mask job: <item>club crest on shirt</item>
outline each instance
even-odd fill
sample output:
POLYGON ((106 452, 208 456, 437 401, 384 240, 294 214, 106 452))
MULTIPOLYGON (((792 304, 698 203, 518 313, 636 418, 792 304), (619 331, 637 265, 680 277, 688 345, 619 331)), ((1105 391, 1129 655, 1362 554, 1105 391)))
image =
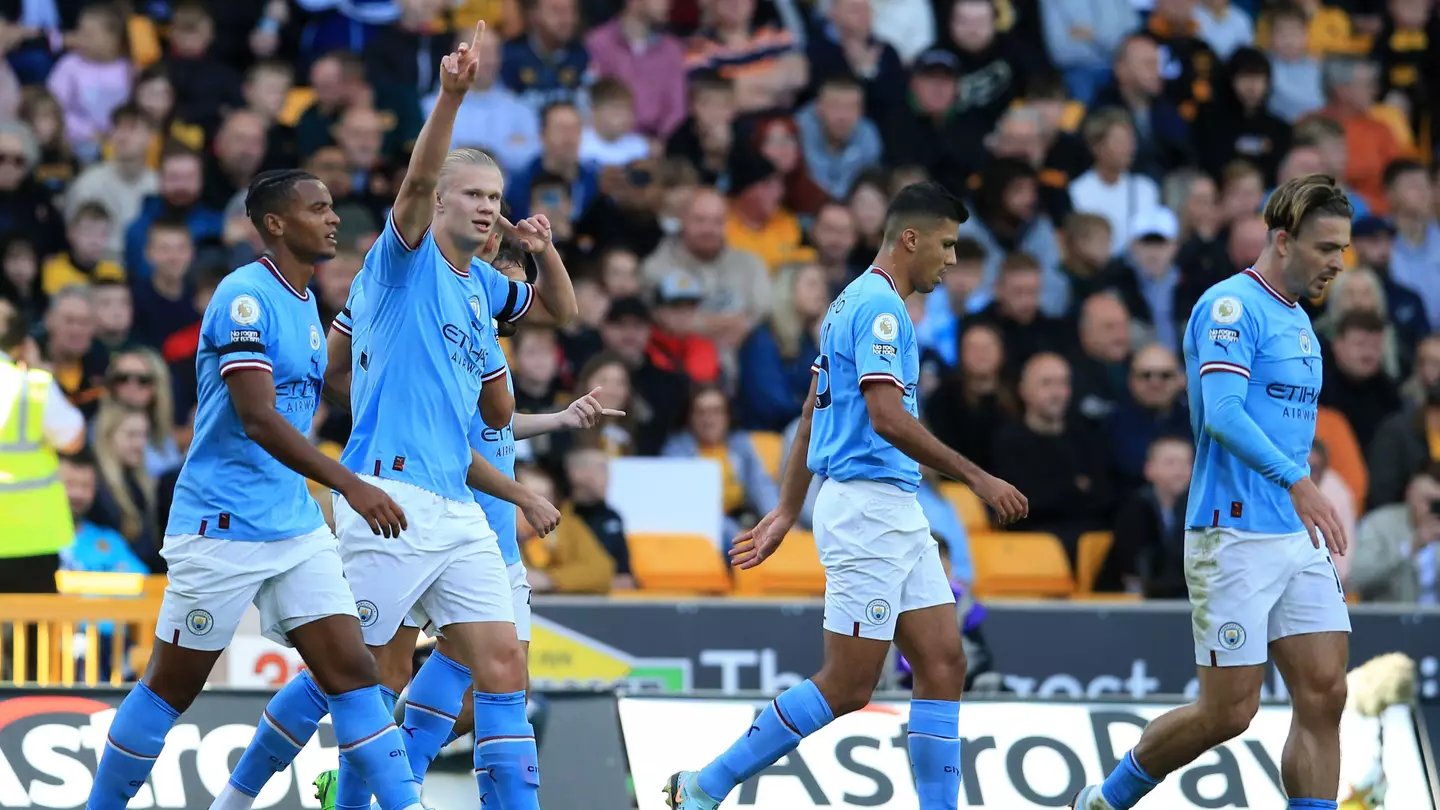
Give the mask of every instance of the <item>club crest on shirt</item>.
POLYGON ((1229 324, 1237 322, 1243 313, 1243 306, 1238 298, 1227 296, 1218 299, 1211 305, 1212 320, 1219 324, 1229 324))
POLYGON ((882 313, 876 317, 872 325, 872 332, 877 339, 888 341, 894 341, 898 335, 898 321, 891 313, 882 313))
POLYGON ((236 323, 242 325, 248 325, 256 323, 260 317, 261 311, 257 300, 249 295, 238 295, 232 302, 230 306, 230 317, 236 323))
POLYGON ((480 302, 478 296, 469 296, 468 302, 473 314, 477 318, 482 318, 480 302))
POLYGON ((318 350, 321 345, 321 340, 318 328, 313 324, 311 324, 309 329, 310 343, 312 350, 318 350))
POLYGON ((1308 356, 1312 351, 1312 339, 1307 329, 1301 329, 1299 333, 1299 346, 1301 351, 1308 356))

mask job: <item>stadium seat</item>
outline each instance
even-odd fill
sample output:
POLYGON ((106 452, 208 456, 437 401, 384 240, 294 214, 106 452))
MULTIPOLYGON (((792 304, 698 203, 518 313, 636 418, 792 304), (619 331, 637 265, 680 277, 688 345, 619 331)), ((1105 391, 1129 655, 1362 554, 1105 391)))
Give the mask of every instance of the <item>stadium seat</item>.
POLYGON ((709 595, 730 593, 731 587, 729 573, 719 551, 710 539, 700 535, 653 533, 630 533, 627 542, 631 559, 631 570, 640 587, 647 591, 689 595, 704 594, 709 595))
POLYGON ((1068 597, 1075 591, 1075 583, 1065 550, 1057 537, 1045 533, 987 532, 970 536, 970 548, 975 574, 974 593, 979 598, 1000 597, 1027 598, 1068 597))
POLYGON ((1076 566, 1076 595, 1088 595, 1093 593, 1095 581, 1105 562, 1113 542, 1113 533, 1106 531, 1095 531, 1082 534, 1079 539, 1076 566))
POLYGON ((813 533, 794 529, 777 551, 761 565, 749 570, 733 569, 735 580, 735 595, 751 597, 778 596, 822 596, 825 588, 825 573, 817 551, 813 533))
POLYGON ((972 534, 989 531, 991 525, 990 518, 985 506, 969 487, 957 482, 945 482, 940 485, 940 492, 955 509, 960 520, 967 532, 972 534))
POLYGON ((779 433, 760 431, 753 431, 748 434, 755 450, 766 469, 775 480, 779 481, 783 465, 785 448, 783 436, 779 433))

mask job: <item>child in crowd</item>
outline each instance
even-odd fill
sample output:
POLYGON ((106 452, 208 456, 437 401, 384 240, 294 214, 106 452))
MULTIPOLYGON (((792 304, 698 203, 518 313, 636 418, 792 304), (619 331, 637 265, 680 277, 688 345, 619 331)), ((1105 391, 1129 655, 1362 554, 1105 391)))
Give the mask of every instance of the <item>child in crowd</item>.
POLYGON ((88 202, 78 206, 67 224, 66 234, 70 250, 49 257, 44 263, 41 273, 42 290, 47 295, 53 295, 66 287, 77 284, 82 285, 97 281, 126 281, 126 273, 122 266, 104 258, 114 224, 108 211, 98 203, 88 202))
POLYGON ((1304 12, 1293 6, 1281 6, 1269 13, 1270 43, 1267 53, 1271 61, 1272 75, 1269 111, 1288 123, 1292 123, 1307 114, 1324 106, 1321 66, 1320 61, 1307 46, 1307 22, 1304 12))
POLYGON ((581 161, 592 162, 603 167, 623 165, 650 156, 650 143, 635 130, 634 98, 631 89, 619 79, 608 77, 597 81, 590 89, 592 119, 582 136, 580 155, 581 161))
POLYGON ((127 20, 111 5, 97 4, 88 6, 81 12, 71 51, 60 58, 47 79, 47 87, 59 103, 64 113, 65 131, 71 146, 82 161, 88 162, 99 155, 102 140, 110 129, 112 112, 128 98, 131 87, 131 64, 128 57, 127 20))

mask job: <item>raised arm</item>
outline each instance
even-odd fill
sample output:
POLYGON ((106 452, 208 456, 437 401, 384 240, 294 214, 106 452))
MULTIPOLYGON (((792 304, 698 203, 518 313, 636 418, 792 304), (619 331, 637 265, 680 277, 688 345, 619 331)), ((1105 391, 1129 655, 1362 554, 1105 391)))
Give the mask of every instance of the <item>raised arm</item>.
POLYGON ((537 269, 534 293, 556 326, 566 326, 578 315, 578 306, 572 282, 562 258, 553 243, 551 224, 545 215, 536 215, 513 224, 502 216, 501 224, 513 238, 518 240, 526 252, 535 257, 537 269))

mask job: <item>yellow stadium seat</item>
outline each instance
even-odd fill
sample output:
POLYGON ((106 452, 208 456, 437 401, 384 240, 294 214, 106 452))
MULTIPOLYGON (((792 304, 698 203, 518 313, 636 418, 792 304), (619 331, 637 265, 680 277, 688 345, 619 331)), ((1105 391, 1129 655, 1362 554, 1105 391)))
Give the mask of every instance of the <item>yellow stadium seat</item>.
POLYGON ((291 127, 295 126, 301 117, 315 101, 315 94, 312 88, 306 87, 294 87, 288 93, 276 120, 284 126, 291 127))
POLYGON ((956 482, 947 482, 940 485, 940 492, 955 509, 962 524, 968 533, 984 532, 990 530, 990 518, 985 506, 967 485, 956 482))
POLYGON ((55 573, 57 593, 71 595, 100 596, 138 596, 145 592, 146 576, 138 573, 118 573, 62 570, 55 573))
POLYGON ((749 436, 756 452, 770 475, 778 482, 780 478, 784 460, 784 440, 782 435, 778 433, 761 431, 751 431, 749 436))
POLYGON ((747 570, 733 569, 735 580, 735 594, 742 596, 822 596, 825 589, 825 573, 817 551, 813 533, 794 529, 775 553, 761 565, 747 570))
POLYGON ((629 535, 627 542, 631 559, 631 570, 640 587, 646 591, 693 595, 698 594, 728 594, 731 589, 730 577, 720 552, 710 539, 701 535, 657 533, 634 533, 629 535))
POLYGON ((978 598, 997 597, 1035 598, 1068 597, 1075 589, 1075 584, 1066 553, 1057 537, 1041 533, 995 532, 971 535, 970 548, 975 574, 974 592, 978 598))
POLYGON ((1079 539, 1076 566, 1076 589, 1078 594, 1091 594, 1094 590, 1094 585, 1107 557, 1113 542, 1113 533, 1106 531, 1095 531, 1082 534, 1079 539))

